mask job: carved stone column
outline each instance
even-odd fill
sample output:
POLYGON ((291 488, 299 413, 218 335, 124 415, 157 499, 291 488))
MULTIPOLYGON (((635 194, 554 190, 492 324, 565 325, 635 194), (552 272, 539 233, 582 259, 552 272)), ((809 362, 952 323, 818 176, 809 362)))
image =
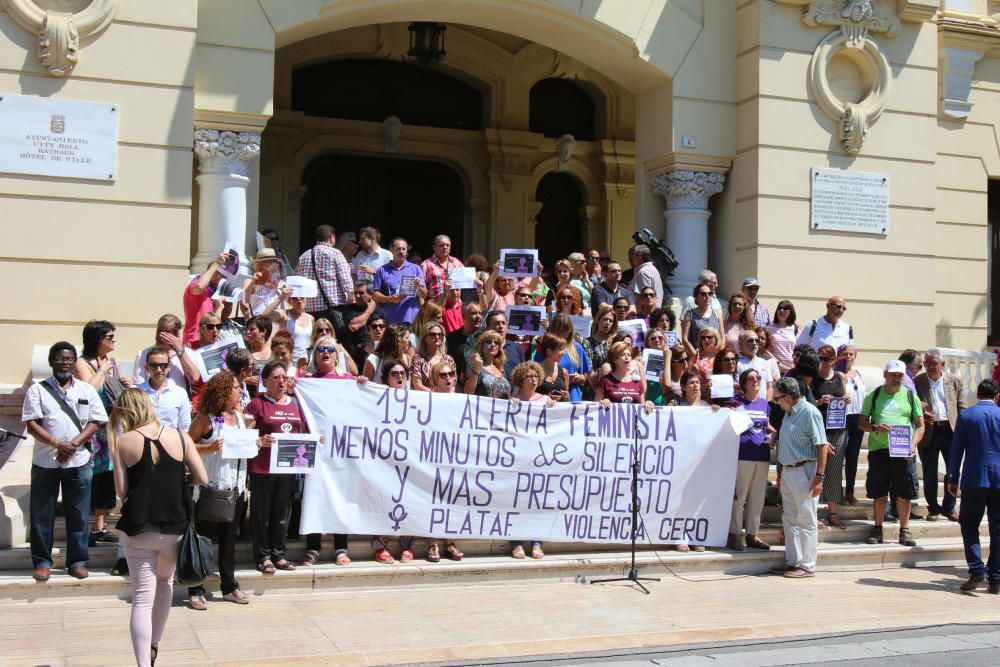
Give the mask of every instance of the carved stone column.
POLYGON ((665 198, 667 206, 664 214, 666 221, 665 243, 670 247, 679 263, 676 274, 667 281, 675 296, 682 299, 691 293, 701 271, 708 268, 708 255, 707 223, 710 216, 708 201, 711 196, 722 191, 725 179, 724 173, 684 170, 674 170, 652 176, 653 191, 665 198))
MULTIPOLYGON (((261 135, 255 132, 237 132, 204 128, 195 130, 194 150, 199 159, 199 175, 196 179, 200 189, 199 205, 197 254, 191 260, 191 273, 200 273, 218 254, 228 241, 243 251, 246 247, 247 211, 247 190, 249 183, 249 162, 259 155, 261 135)), ((249 271, 249 264, 244 257, 240 270, 249 271)))

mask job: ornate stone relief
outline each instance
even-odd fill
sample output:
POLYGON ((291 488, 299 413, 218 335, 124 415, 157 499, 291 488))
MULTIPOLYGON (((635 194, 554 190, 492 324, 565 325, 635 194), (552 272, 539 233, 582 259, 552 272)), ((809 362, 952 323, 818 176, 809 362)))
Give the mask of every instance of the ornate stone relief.
POLYGON ((194 132, 194 152, 199 158, 199 170, 203 173, 215 173, 224 172, 248 177, 249 171, 248 162, 260 154, 261 135, 256 132, 235 132, 224 130, 201 128, 194 132))
POLYGON ((663 196, 667 203, 667 209, 706 209, 710 197, 722 191, 725 180, 725 174, 716 172, 702 172, 690 170, 674 170, 652 176, 651 180, 653 191, 657 194, 663 196))
POLYGON ((809 84, 815 98, 824 113, 837 122, 840 141, 847 152, 853 154, 859 153, 870 127, 877 121, 884 109, 892 79, 891 69, 878 44, 869 34, 877 32, 892 37, 900 32, 901 25, 891 0, 814 0, 803 16, 803 22, 810 26, 834 26, 839 28, 821 41, 814 52, 809 68, 809 84), (844 55, 859 71, 866 90, 860 101, 842 100, 833 90, 827 75, 830 61, 844 55))
POLYGON ((22 28, 37 35, 38 41, 38 59, 51 76, 61 77, 70 73, 77 64, 79 57, 80 41, 100 33, 110 24, 120 5, 120 0, 90 0, 77 11, 58 11, 62 9, 73 8, 51 0, 0 0, 10 15, 22 28))

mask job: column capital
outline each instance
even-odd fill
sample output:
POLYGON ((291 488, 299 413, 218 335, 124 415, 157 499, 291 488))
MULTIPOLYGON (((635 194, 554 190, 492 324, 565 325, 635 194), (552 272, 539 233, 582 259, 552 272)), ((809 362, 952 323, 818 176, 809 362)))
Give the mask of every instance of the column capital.
POLYGON ((194 151, 199 159, 199 170, 203 173, 226 173, 247 177, 249 173, 249 162, 260 155, 261 134, 257 132, 237 132, 207 128, 199 128, 194 131, 194 151))
POLYGON ((709 172, 679 169, 654 175, 651 179, 653 192, 664 197, 667 204, 667 210, 676 209, 700 209, 707 210, 709 197, 722 191, 725 180, 725 174, 717 172, 709 172))

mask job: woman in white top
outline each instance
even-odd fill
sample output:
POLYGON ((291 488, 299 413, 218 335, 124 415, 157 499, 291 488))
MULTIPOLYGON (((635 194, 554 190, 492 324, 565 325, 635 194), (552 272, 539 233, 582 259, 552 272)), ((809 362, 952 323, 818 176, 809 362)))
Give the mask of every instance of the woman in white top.
POLYGON ((856 479, 858 462, 862 441, 864 435, 858 426, 859 415, 867 392, 863 379, 860 373, 853 368, 857 353, 853 345, 843 345, 837 351, 838 361, 843 360, 847 394, 852 398, 847 407, 847 442, 845 446, 845 487, 844 502, 849 505, 857 505, 858 501, 854 494, 854 487, 856 479))
POLYGON ((253 265, 255 273, 252 278, 245 280, 241 286, 243 293, 243 305, 248 319, 262 314, 267 307, 283 297, 285 287, 281 274, 281 264, 274 250, 270 248, 263 248, 256 253, 253 265))
MULTIPOLYGON (((247 428, 242 412, 239 407, 243 384, 232 372, 225 370, 212 377, 202 392, 198 414, 192 422, 189 433, 202 459, 208 477, 207 488, 224 491, 233 490, 237 493, 234 517, 241 517, 246 497, 247 460, 243 459, 222 459, 223 429, 227 427, 241 430, 247 428)), ((196 505, 195 517, 198 534, 212 538, 218 546, 218 563, 223 599, 239 604, 249 604, 251 597, 243 592, 235 578, 235 541, 237 521, 222 523, 204 521, 199 516, 196 505)), ((188 605, 195 610, 207 610, 204 584, 188 588, 188 605)), ((194 492, 195 502, 199 499, 201 488, 197 486, 194 492)))
POLYGON ((268 305, 263 314, 277 320, 285 330, 291 334, 293 339, 293 352, 292 356, 293 366, 307 365, 309 361, 309 352, 313 339, 314 317, 305 311, 305 297, 296 297, 288 296, 283 299, 288 304, 288 310, 281 310, 277 308, 282 299, 278 299, 268 305))

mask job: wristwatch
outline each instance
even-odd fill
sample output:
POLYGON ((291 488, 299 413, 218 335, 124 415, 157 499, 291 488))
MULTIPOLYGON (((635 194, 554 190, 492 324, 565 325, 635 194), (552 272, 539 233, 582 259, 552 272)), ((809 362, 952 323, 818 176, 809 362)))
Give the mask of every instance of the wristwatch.
POLYGON ((825 480, 825 472, 817 472, 816 475, 820 480, 825 480))
POLYGON ((186 347, 182 346, 175 352, 178 357, 183 357, 186 351, 186 347))

